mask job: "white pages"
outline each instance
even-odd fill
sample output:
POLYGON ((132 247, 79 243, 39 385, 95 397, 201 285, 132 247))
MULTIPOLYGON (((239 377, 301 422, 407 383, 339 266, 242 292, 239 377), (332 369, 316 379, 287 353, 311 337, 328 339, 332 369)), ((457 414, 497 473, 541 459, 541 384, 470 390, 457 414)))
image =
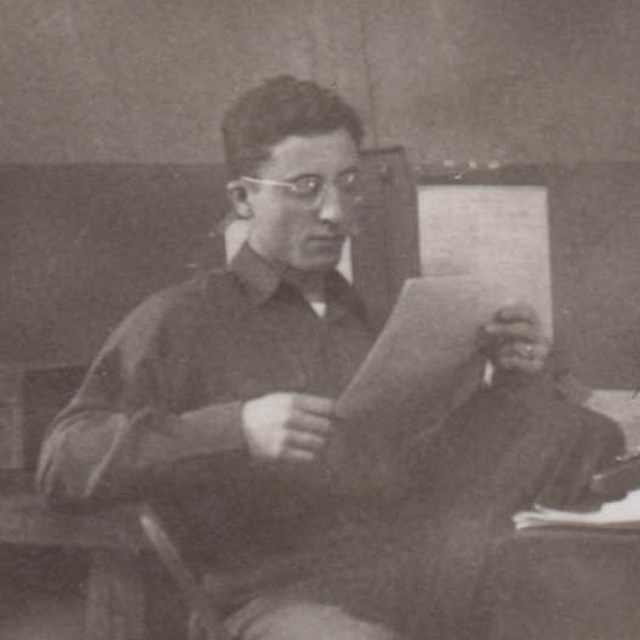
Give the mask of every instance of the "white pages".
POLYGON ((531 511, 518 512, 513 519, 516 529, 524 529, 538 527, 567 527, 590 528, 619 529, 640 529, 640 489, 627 494, 624 499, 603 504, 598 510, 586 512, 577 512, 551 509, 538 505, 531 511))

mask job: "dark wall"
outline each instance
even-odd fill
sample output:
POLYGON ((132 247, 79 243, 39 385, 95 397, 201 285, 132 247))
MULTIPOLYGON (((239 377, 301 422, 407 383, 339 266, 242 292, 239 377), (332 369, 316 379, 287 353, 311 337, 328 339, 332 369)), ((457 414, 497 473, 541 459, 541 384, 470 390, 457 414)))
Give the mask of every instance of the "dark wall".
POLYGON ((542 169, 549 187, 555 320, 559 339, 565 346, 574 369, 592 386, 640 389, 640 163, 598 163, 563 167, 547 166, 542 169))
POLYGON ((0 205, 3 245, 1 249, 0 292, 3 308, 0 318, 0 360, 11 361, 81 362, 90 357, 123 314, 149 293, 170 283, 184 279, 204 265, 222 264, 224 254, 220 238, 210 236, 226 209, 224 174, 220 166, 121 165, 31 165, 0 167, 0 205))

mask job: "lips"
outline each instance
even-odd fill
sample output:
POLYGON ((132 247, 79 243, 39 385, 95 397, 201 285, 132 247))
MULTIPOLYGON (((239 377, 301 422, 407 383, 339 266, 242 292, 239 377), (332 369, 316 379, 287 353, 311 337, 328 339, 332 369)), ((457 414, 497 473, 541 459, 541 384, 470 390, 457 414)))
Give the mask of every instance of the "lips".
POLYGON ((320 244, 333 245, 341 245, 345 240, 344 236, 313 236, 308 239, 312 242, 315 242, 320 244))

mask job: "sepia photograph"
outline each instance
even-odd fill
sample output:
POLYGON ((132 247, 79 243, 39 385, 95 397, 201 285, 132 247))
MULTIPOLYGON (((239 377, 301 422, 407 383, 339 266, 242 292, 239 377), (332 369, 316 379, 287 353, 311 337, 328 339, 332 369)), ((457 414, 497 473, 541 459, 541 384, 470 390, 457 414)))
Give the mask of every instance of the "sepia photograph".
POLYGON ((620 0, 0 0, 0 640, 639 640, 640 626, 640 3, 620 0))

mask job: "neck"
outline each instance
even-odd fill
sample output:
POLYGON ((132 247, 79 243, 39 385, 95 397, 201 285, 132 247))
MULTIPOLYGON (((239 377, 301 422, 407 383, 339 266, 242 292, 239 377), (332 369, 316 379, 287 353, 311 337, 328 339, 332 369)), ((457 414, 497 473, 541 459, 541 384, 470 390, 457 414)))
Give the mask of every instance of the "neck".
POLYGON ((248 243, 252 250, 270 264, 274 271, 287 281, 296 286, 305 298, 310 302, 325 302, 325 280, 326 272, 322 271, 303 271, 287 265, 279 261, 270 258, 264 254, 250 236, 248 243))

